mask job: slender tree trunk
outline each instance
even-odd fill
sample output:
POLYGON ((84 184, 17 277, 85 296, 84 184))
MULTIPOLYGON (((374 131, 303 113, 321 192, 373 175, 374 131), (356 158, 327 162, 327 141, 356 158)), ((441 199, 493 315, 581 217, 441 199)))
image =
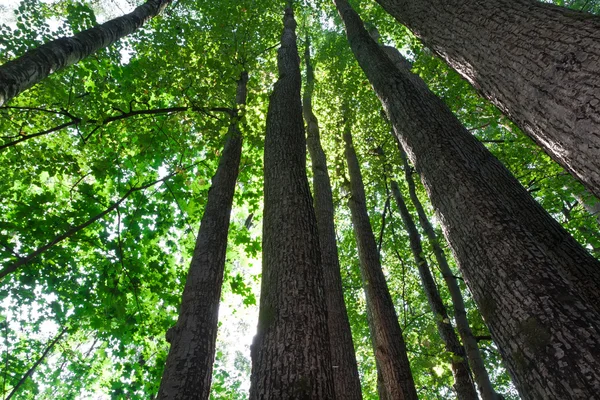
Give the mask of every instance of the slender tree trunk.
POLYGON ((252 368, 250 400, 277 399, 334 399, 334 389, 322 270, 317 224, 306 173, 306 145, 301 100, 301 79, 295 31, 296 26, 290 1, 285 11, 284 26, 278 57, 279 78, 271 95, 267 117, 264 162, 263 268, 258 329, 252 348, 252 368))
POLYGON ((409 28, 429 47, 465 78, 485 97, 495 104, 556 161, 569 171, 597 196, 600 195, 600 18, 533 0, 376 0, 394 17, 409 28))
POLYGON ((345 143, 345 154, 350 177, 351 196, 348 202, 355 236, 357 241, 361 272, 367 305, 371 334, 378 371, 381 375, 380 396, 392 400, 401 400, 418 399, 412 376, 402 333, 381 265, 377 246, 370 222, 366 204, 366 198, 359 163, 352 142, 352 138, 348 127, 346 127, 343 135, 345 143))
POLYGON ((334 0, 346 27, 351 47, 382 103, 398 137, 421 176, 461 270, 521 395, 526 399, 589 399, 600 393, 600 318, 598 296, 600 263, 594 259, 554 220, 535 202, 518 182, 460 123, 443 102, 429 91, 422 80, 407 70, 398 69, 366 32, 361 20, 345 0, 334 0))
MULTIPOLYGON (((224 272, 228 232, 232 205, 239 168, 242 146, 242 135, 238 126, 238 115, 233 115, 230 124, 226 143, 210 188, 183 294, 180 312, 176 325, 167 332, 167 340, 171 345, 162 377, 158 399, 209 399, 217 333, 218 312, 224 272)), ((238 81, 236 103, 241 106, 246 103, 248 73, 243 71, 238 81)))
POLYGON ((345 305, 334 223, 334 213, 333 198, 327 164, 326 157, 320 142, 320 132, 317 118, 313 112, 311 103, 314 85, 314 75, 310 59, 310 45, 307 39, 305 55, 307 82, 303 100, 303 109, 304 117, 307 127, 307 144, 312 164, 313 180, 314 204, 318 227, 323 268, 324 285, 328 314, 328 322, 331 346, 331 356, 333 367, 333 374, 336 398, 340 400, 357 400, 362 399, 362 393, 350 326, 345 305))
POLYGON ((468 360, 481 396, 483 400, 497 400, 499 396, 495 391, 492 385, 480 352, 477 341, 472 332, 469 324, 462 294, 457 278, 449 266, 445 253, 417 195, 411 168, 409 164, 405 153, 398 141, 399 149, 403 162, 403 166, 411 200, 414 205, 417 212, 420 224, 432 247, 434 255, 450 293, 454 308, 454 315, 458 331, 466 351, 468 360))
POLYGON ((452 325, 445 306, 439 293, 423 251, 420 235, 411 216, 397 182, 392 180, 391 187, 406 230, 409 236, 410 247, 418 269, 422 285, 430 307, 433 313, 438 332, 448 352, 452 353, 451 365, 455 382, 454 386, 458 399, 478 399, 479 397, 472 381, 465 350, 457 336, 452 325))
POLYGON ((36 84, 51 74, 68 66, 73 65, 97 51, 110 45, 140 28, 144 23, 161 12, 173 0, 149 0, 129 14, 116 18, 105 23, 79 33, 71 37, 65 37, 54 40, 26 53, 20 57, 0 66, 0 105, 2 105, 20 93, 36 84))

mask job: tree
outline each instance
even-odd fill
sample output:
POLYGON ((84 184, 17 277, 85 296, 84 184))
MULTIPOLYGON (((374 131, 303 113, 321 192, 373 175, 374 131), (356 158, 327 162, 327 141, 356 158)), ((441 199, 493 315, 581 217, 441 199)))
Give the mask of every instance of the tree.
MULTIPOLYGON (((209 399, 217 332, 218 313, 224 274, 227 239, 232 205, 242 149, 242 135, 239 129, 239 110, 232 110, 232 119, 223 151, 207 200, 183 294, 181 309, 176 325, 167 332, 167 339, 171 345, 163 374, 159 395, 159 399, 202 398, 209 399)), ((248 73, 243 70, 237 84, 236 107, 242 107, 246 105, 248 73)))
POLYGON ((598 309, 592 303, 595 291, 585 281, 600 282, 596 276, 598 264, 530 198, 528 194, 503 166, 472 137, 441 101, 432 94, 421 80, 407 70, 398 69, 367 33, 359 17, 345 0, 336 0, 336 6, 346 27, 348 39, 358 61, 381 101, 398 137, 421 176, 433 204, 441 218, 446 236, 458 261, 466 281, 473 294, 520 392, 526 398, 562 398, 574 396, 591 396, 596 390, 600 377, 583 377, 586 371, 597 370, 600 362, 595 342, 599 328, 596 324, 598 309), (572 337, 568 344, 563 341, 565 337, 572 337), (592 356, 584 361, 585 354, 592 356))
POLYGON ((410 244, 415 263, 418 269, 422 285, 435 319, 439 334, 445 344, 447 350, 451 355, 451 361, 457 395, 459 399, 479 399, 472 380, 465 350, 455 332, 431 272, 422 247, 420 235, 409 212, 405 201, 396 181, 391 180, 391 188, 407 232, 409 236, 410 244))
MULTIPOLYGON (((251 371, 251 345, 257 323, 261 268, 261 234, 263 218, 263 147, 269 95, 277 78, 277 50, 280 44, 282 3, 259 0, 221 0, 217 2, 179 0, 131 34, 71 66, 54 73, 0 107, 0 271, 31 255, 31 259, 0 279, 0 397, 42 400, 69 398, 149 399, 157 397, 169 347, 164 334, 177 323, 184 287, 213 178, 222 159, 240 72, 250 71, 247 106, 238 108, 244 138, 230 219, 210 394, 211 400, 248 400, 251 371), (52 347, 63 327, 71 329, 52 347)), ((364 179, 366 204, 389 291, 402 332, 418 397, 423 400, 454 397, 452 367, 421 286, 407 238, 386 186, 381 157, 372 157, 380 146, 389 158, 393 176, 402 175, 402 163, 380 103, 349 47, 332 2, 297 2, 298 36, 310 36, 315 84, 311 105, 318 121, 330 179, 341 278, 364 400, 377 400, 377 375, 358 256, 345 189, 342 134, 343 104, 350 104, 353 141, 364 179)), ((598 223, 581 205, 588 202, 584 188, 509 121, 373 1, 355 1, 365 18, 378 26, 383 42, 398 47, 434 93, 440 97, 473 135, 495 155, 542 206, 590 252, 599 256, 598 223)), ((10 2, 0 5, 0 63, 6 63, 57 38, 68 37, 130 12, 146 0, 22 0, 13 11, 10 2)), ((448 257, 451 279, 460 283, 467 315, 494 388, 508 400, 520 399, 497 350, 504 345, 493 341, 472 295, 461 283, 473 275, 462 275, 454 257, 448 257)), ((436 211, 446 191, 443 186, 433 207, 422 184, 414 188, 445 252, 448 246, 439 231, 446 221, 436 211)), ((441 282, 448 275, 431 268, 444 304, 450 305, 451 295, 441 282)), ((598 10, 594 2, 554 0, 555 4, 598 10)), ((544 231, 530 241, 560 243, 560 237, 544 231)), ((424 240, 424 253, 433 268, 433 247, 424 240)), ((399 185, 405 199, 411 196, 405 184, 399 185)), ((338 369, 332 363, 333 387, 338 369)), ((509 317, 520 323, 522 315, 509 317)))
POLYGON ((106 47, 137 30, 148 20, 157 15, 169 4, 172 0, 149 0, 131 13, 79 33, 72 37, 63 37, 45 44, 29 52, 18 58, 0 66, 0 106, 53 73, 68 66, 72 65, 89 56, 98 50, 106 47))
POLYGON ((345 153, 350 179, 350 197, 347 202, 351 212, 352 223, 358 249, 363 284, 367 305, 367 311, 369 318, 369 324, 378 371, 381 383, 379 390, 380 397, 387 399, 417 399, 417 395, 402 333, 381 265, 376 243, 370 223, 366 203, 366 198, 359 163, 353 147, 351 134, 347 124, 343 136, 345 144, 345 153))
POLYGON ((334 223, 334 208, 332 192, 326 157, 320 142, 320 132, 317 118, 312 109, 312 96, 314 89, 314 73, 310 59, 310 43, 307 38, 305 53, 306 75, 306 86, 303 98, 303 113, 307 128, 307 146, 310 154, 313 177, 313 184, 314 206, 319 232, 319 237, 323 270, 324 287, 328 314, 328 324, 331 347, 331 355, 333 367, 333 374, 336 398, 349 400, 362 399, 361 389, 355 354, 352 339, 344 298, 334 223))
POLYGON ((467 358, 473 374, 474 380, 477 383, 480 395, 485 400, 493 400, 499 398, 493 387, 481 356, 479 348, 468 321, 463 296, 458 281, 458 277, 454 274, 449 265, 446 256, 435 231, 428 218, 416 192, 412 169, 408 162, 406 154, 398 141, 399 152, 402 160, 405 178, 408 188, 410 198, 416 210, 421 227, 428 239, 433 251, 437 264, 441 271, 451 296, 454 309, 454 315, 458 331, 467 354, 467 358))
POLYGON ((512 0, 490 3, 486 1, 434 1, 377 0, 382 7, 413 32, 430 48, 466 79, 485 97, 496 105, 557 162, 571 173, 596 195, 600 196, 600 167, 597 149, 600 145, 598 113, 598 96, 597 83, 600 78, 596 66, 596 60, 600 55, 600 18, 533 0, 512 0), (567 40, 556 40, 564 36, 567 40))
POLYGON ((258 330, 252 348, 253 362, 250 395, 250 399, 332 399, 334 391, 326 308, 323 290, 323 273, 316 220, 306 174, 306 144, 302 117, 300 68, 295 31, 296 25, 290 1, 285 11, 283 32, 278 57, 279 78, 270 97, 265 142, 265 165, 263 239, 263 267, 258 330))

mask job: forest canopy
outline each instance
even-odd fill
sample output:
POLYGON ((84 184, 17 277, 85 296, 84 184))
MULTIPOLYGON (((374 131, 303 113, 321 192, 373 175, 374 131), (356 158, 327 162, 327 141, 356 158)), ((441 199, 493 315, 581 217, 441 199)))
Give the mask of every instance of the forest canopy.
MULTIPOLYGON (((177 322, 184 286, 210 189, 233 124, 238 124, 243 140, 228 235, 210 399, 248 399, 251 367, 250 347, 256 331, 260 295, 263 206, 263 156, 269 99, 278 78, 277 51, 280 47, 285 2, 253 0, 192 1, 175 0, 134 32, 71 66, 58 70, 0 107, 0 255, 0 397, 26 399, 148 399, 158 394, 169 346, 165 335, 177 322), (247 100, 239 102, 239 83, 247 71, 247 100)), ((348 200, 353 196, 345 159, 343 133, 351 131, 364 183, 365 199, 384 274, 403 335, 419 399, 454 399, 453 356, 446 348, 422 286, 407 225, 395 203, 394 186, 409 200, 411 185, 404 176, 415 174, 415 196, 423 205, 463 295, 467 316, 494 389, 506 399, 520 398, 445 240, 440 220, 414 168, 403 157, 381 104, 352 52, 333 1, 307 0, 294 2, 298 48, 303 55, 306 47, 315 72, 312 100, 331 181, 341 277, 364 399, 378 399, 378 379, 370 332, 358 252, 348 200)), ((381 45, 395 47, 411 64, 411 71, 421 77, 469 131, 513 174, 532 197, 594 257, 600 256, 599 201, 472 86, 374 1, 356 0, 352 4, 381 45)), ((0 6, 0 66, 54 39, 75 34, 132 11, 143 2, 131 0, 25 0, 0 6)), ((432 243, 423 239, 422 257, 428 264, 452 322, 456 314, 432 243)), ((597 0, 554 0, 554 4, 593 14, 600 12, 597 0)), ((309 74, 302 56, 302 91, 306 91, 309 74)), ((407 211, 418 221, 418 210, 407 200, 407 211)), ((311 157, 307 155, 307 174, 312 180, 311 157)))

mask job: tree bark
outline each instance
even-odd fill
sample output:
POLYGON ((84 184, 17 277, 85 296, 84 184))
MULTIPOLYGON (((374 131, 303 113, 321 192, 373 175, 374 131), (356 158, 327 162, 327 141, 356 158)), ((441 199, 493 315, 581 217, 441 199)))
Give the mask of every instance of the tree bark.
POLYGON ((411 249, 419 273, 420 279, 430 307, 433 313, 438 332, 448 352, 452 353, 451 365, 455 382, 454 386, 459 400, 468 399, 477 400, 479 397, 472 380, 465 349, 458 338, 452 325, 445 306, 439 293, 423 251, 420 235, 411 216, 397 182, 392 180, 391 184, 392 192, 396 201, 403 223, 408 234, 411 249))
POLYGON ((415 184, 413 180, 412 171, 407 159, 406 154, 398 142, 410 198, 417 212, 420 224, 432 247, 435 258, 448 288, 454 307, 454 316, 459 334, 461 338, 467 354, 468 361, 480 394, 483 400, 498 400, 499 397, 492 385, 490 379, 479 350, 478 343, 471 330, 469 323, 461 290, 457 278, 454 274, 449 265, 446 256, 433 227, 430 222, 418 197, 416 191, 415 184))
POLYGON ((600 265, 554 220, 535 202, 518 182, 460 123, 443 102, 429 91, 422 80, 405 69, 398 69, 366 32, 359 17, 345 0, 334 0, 346 25, 348 38, 354 53, 379 97, 401 143, 421 176, 461 270, 522 397, 526 399, 592 399, 600 390, 600 314, 597 300, 600 265))
POLYGON ((347 126, 343 134, 345 144, 345 154, 350 177, 351 196, 348 202, 351 213, 353 228, 357 243, 362 278, 365 294, 372 340, 378 369, 382 384, 378 386, 380 397, 392 400, 401 400, 418 399, 407 355, 406 348, 394 306, 382 269, 377 246, 370 222, 366 204, 366 198, 359 163, 352 142, 351 134, 347 126))
POLYGON ((478 92, 496 105, 555 160, 582 182, 595 196, 600 196, 600 33, 600 17, 574 11, 533 0, 500 0, 496 1, 476 0, 377 0, 389 13, 406 26, 430 48, 473 85, 478 92))
POLYGON ((310 59, 310 45, 307 39, 305 54, 306 71, 307 81, 303 99, 303 109, 304 117, 307 127, 307 144, 311 159, 313 176, 314 205, 319 234, 323 271, 325 293, 328 315, 328 322, 331 347, 331 358, 333 366, 333 374, 336 398, 348 400, 362 400, 362 393, 350 326, 345 305, 335 230, 333 198, 326 158, 320 140, 320 132, 317 118, 312 109, 312 97, 314 86, 314 74, 310 59))
POLYGON ((114 43, 124 37, 134 32, 150 19, 160 13, 173 0, 149 0, 130 13, 79 33, 71 37, 65 37, 54 40, 26 53, 20 57, 0 66, 0 106, 53 73, 66 67, 75 64, 93 53, 114 43))
MULTIPOLYGON (((209 399, 217 333, 218 312, 224 272, 228 232, 232 205, 239 168, 242 146, 242 135, 238 126, 238 115, 233 115, 229 126, 226 143, 210 188, 183 294, 180 312, 176 325, 167 332, 167 340, 171 345, 162 378, 158 396, 159 399, 209 399)), ((248 73, 243 71, 238 82, 236 100, 237 105, 246 104, 248 73)))
POLYGON ((263 268, 258 329, 252 348, 252 368, 250 400, 274 399, 334 399, 334 389, 322 270, 317 224, 306 173, 306 145, 301 100, 301 79, 295 31, 296 24, 290 2, 285 10, 284 25, 278 59, 279 78, 271 95, 267 117, 264 162, 263 268))

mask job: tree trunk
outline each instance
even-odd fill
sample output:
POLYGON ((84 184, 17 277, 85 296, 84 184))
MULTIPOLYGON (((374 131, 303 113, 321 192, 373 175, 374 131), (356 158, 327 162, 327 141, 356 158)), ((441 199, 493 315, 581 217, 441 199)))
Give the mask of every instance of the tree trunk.
POLYGON ((159 14, 173 0, 149 0, 129 14, 116 18, 100 25, 81 32, 71 37, 65 37, 54 40, 26 53, 20 57, 0 66, 0 106, 53 73, 66 67, 75 64, 95 52, 112 44, 135 31, 151 18, 159 14))
MULTIPOLYGON (((158 399, 209 399, 217 333, 218 312, 224 272, 228 232, 232 205, 239 168, 242 146, 242 135, 238 126, 238 115, 233 115, 230 124, 226 143, 210 188, 182 298, 182 302, 177 324, 167 332, 167 340, 171 345, 162 377, 158 399)), ((238 82, 236 100, 237 105, 246 104, 248 73, 243 71, 238 82)))
POLYGON ((364 188, 359 163, 352 142, 352 138, 348 127, 346 127, 343 135, 345 143, 345 153, 350 177, 351 195, 348 203, 351 213, 351 217, 358 248, 362 279, 367 305, 371 334, 378 371, 381 375, 380 396, 392 400, 401 400, 418 399, 412 376, 402 333, 381 265, 377 245, 372 230, 367 209, 364 188))
POLYGON ((334 210, 332 193, 326 158, 320 142, 320 132, 317 118, 313 112, 311 103, 314 85, 314 75, 310 59, 310 45, 307 39, 305 54, 307 82, 303 100, 303 109, 304 117, 307 127, 307 143, 312 164, 313 180, 314 205, 319 234, 323 270, 325 294, 328 314, 328 322, 336 399, 355 400, 362 399, 361 387, 350 326, 345 305, 334 223, 334 210))
POLYGON ((459 400, 468 399, 479 399, 478 394, 472 381, 465 350, 458 338, 452 325, 445 306, 440 295, 423 252, 420 235, 411 216, 397 182, 391 180, 392 191, 402 218, 405 228, 409 236, 410 247, 418 269, 422 285, 430 307, 433 313, 438 332, 448 352, 452 353, 451 365, 455 382, 454 386, 459 400))
POLYGON ((600 263, 594 259, 554 220, 535 202, 518 182, 460 123, 443 102, 428 90, 424 82, 410 71, 398 69, 366 32, 361 20, 345 0, 334 0, 345 23, 351 47, 381 101, 398 137, 421 176, 461 270, 521 395, 526 399, 592 399, 600 390, 600 318, 598 296, 600 263))
POLYGON ((485 97, 496 105, 555 160, 571 173, 596 195, 600 196, 600 39, 600 17, 574 11, 533 0, 377 0, 389 13, 406 26, 430 48, 466 79, 485 97))
POLYGON ((296 24, 290 4, 285 11, 283 35, 278 55, 279 78, 271 95, 267 117, 264 163, 263 269, 258 329, 252 348, 253 361, 250 394, 250 400, 274 399, 334 399, 334 389, 321 260, 317 224, 306 174, 306 145, 301 100, 301 80, 295 32, 296 24))
POLYGON ((399 144, 399 149, 403 163, 403 167, 405 174, 405 179, 407 183, 411 200, 414 205, 417 212, 420 224, 432 247, 434 255, 450 293, 454 308, 454 315, 458 331, 461 338, 467 354, 468 361, 480 394, 483 400, 497 400, 499 396, 495 391, 491 383, 479 349, 477 341, 472 332, 469 324, 462 294, 457 278, 451 269, 434 229, 429 220, 417 195, 411 168, 409 164, 405 153, 399 144))

